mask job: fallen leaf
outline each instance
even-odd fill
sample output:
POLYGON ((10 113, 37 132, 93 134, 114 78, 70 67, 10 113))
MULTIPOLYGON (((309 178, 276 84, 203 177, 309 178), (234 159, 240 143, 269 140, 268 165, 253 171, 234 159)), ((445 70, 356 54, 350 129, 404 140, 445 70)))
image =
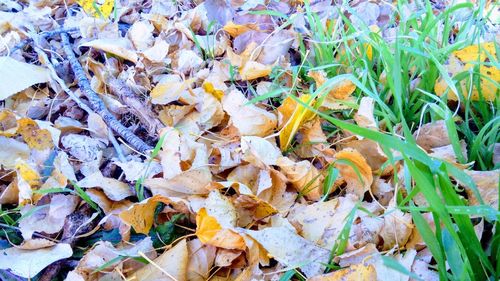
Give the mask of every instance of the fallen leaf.
POLYGON ((98 171, 88 176, 76 183, 77 186, 85 188, 101 188, 104 192, 110 199, 115 201, 119 201, 134 194, 128 184, 115 179, 111 178, 104 177, 100 171, 98 171))
MULTIPOLYGON (((497 97, 498 88, 493 81, 500 82, 500 70, 493 65, 483 65, 490 60, 488 54, 495 59, 496 55, 495 42, 486 42, 479 45, 475 44, 453 52, 448 59, 449 62, 445 66, 454 83, 457 82, 452 78, 459 73, 472 70, 476 66, 478 62, 481 63, 479 70, 481 77, 479 77, 483 98, 487 101, 493 101, 497 97)), ((461 81, 458 86, 461 89, 465 99, 478 100, 480 99, 479 92, 475 85, 472 88, 471 82, 461 81)), ((442 96, 449 90, 449 85, 441 76, 436 82, 434 88, 437 95, 442 96)), ((450 89, 448 96, 449 100, 458 100, 458 94, 454 92, 450 89)))
POLYGON ((48 82, 50 79, 50 71, 43 67, 18 61, 8 56, 0 57, 0 84, 2 85, 2 89, 0 89, 0 100, 4 100, 17 93, 35 84, 48 82))
POLYGON ((335 157, 338 161, 340 160, 344 162, 338 162, 335 165, 339 170, 342 177, 347 183, 348 192, 352 192, 361 198, 365 192, 370 189, 370 187, 373 181, 372 169, 368 164, 365 158, 357 151, 353 149, 347 148, 336 153, 335 157))
POLYGON ((235 232, 229 229, 223 229, 217 220, 217 219, 209 215, 208 214, 206 208, 201 208, 198 212, 196 218, 196 235, 202 243, 207 244, 218 247, 228 249, 237 249, 244 250, 246 246, 244 241, 242 237, 235 232))
POLYGON ((114 39, 99 39, 83 43, 79 47, 89 47, 104 51, 110 53, 119 57, 130 61, 136 64, 138 60, 138 56, 135 51, 131 50, 134 48, 131 45, 130 41, 124 38, 116 38, 114 39))
MULTIPOLYGON (((299 104, 295 101, 291 102, 292 101, 287 102, 288 99, 293 100, 291 97, 287 97, 284 102, 286 108, 291 107, 290 104, 294 104, 294 109, 292 114, 288 120, 286 124, 281 130, 279 134, 280 146, 281 150, 285 152, 291 144, 294 137, 299 128, 306 122, 311 119, 315 116, 314 112, 309 110, 301 104, 299 104)), ((302 102, 310 106, 314 105, 314 100, 310 95, 305 94, 299 97, 299 99, 302 102)), ((284 110, 283 108, 282 112, 290 110, 284 110)))
POLYGON ((245 81, 252 80, 268 76, 271 72, 272 71, 272 67, 271 65, 267 65, 254 61, 247 61, 240 70, 239 72, 242 80, 245 81))
POLYGON ((447 129, 446 124, 444 120, 440 120, 433 123, 428 123, 421 126, 419 128, 414 134, 417 144, 427 151, 430 151, 432 148, 445 146, 451 144, 450 138, 449 138, 447 129))
POLYGON ((43 232, 47 234, 53 234, 59 232, 63 228, 66 217, 72 213, 75 209, 79 200, 76 196, 70 195, 63 195, 59 194, 53 196, 49 204, 43 206, 38 208, 32 205, 27 205, 22 208, 21 214, 26 214, 31 213, 31 215, 22 218, 19 223, 20 230, 24 239, 31 239, 34 232, 43 232))
POLYGON ((384 225, 381 230, 380 235, 383 239, 383 250, 388 250, 396 246, 400 247, 404 247, 410 236, 414 227, 412 223, 412 219, 411 214, 405 213, 397 209, 392 208, 385 211, 384 218, 384 225))
POLYGON ((18 129, 18 125, 16 116, 12 111, 4 109, 0 111, 0 136, 11 137, 15 136, 18 129))
POLYGON ((256 166, 265 166, 276 165, 277 159, 282 156, 281 152, 276 146, 276 145, 263 138, 254 136, 243 136, 241 139, 241 147, 243 154, 242 159, 256 166))
POLYGON ((161 202, 167 204, 171 202, 168 198, 163 197, 160 195, 156 195, 141 202, 135 204, 131 206, 126 210, 122 211, 119 216, 125 223, 132 226, 137 233, 142 233, 148 235, 149 231, 153 224, 154 218, 154 214, 157 204, 157 203, 161 202))
POLYGON ((73 253, 72 248, 69 244, 60 243, 52 247, 48 247, 35 250, 26 250, 13 247, 0 251, 0 269, 10 269, 15 274, 24 278, 33 278, 45 268, 54 262, 63 259, 71 257, 73 253))
POLYGON ((27 118, 22 118, 18 120, 19 127, 18 132, 23 138, 30 148, 40 150, 42 150, 53 147, 53 144, 50 132, 46 129, 40 129, 37 123, 31 119, 27 118))
POLYGON ((368 281, 370 280, 374 281, 378 280, 376 271, 374 265, 369 265, 357 264, 359 265, 354 265, 350 267, 334 271, 334 272, 327 274, 316 276, 307 280, 311 281, 351 281, 364 280, 368 281))
POLYGON ((252 104, 248 104, 248 101, 242 93, 238 90, 234 89, 222 98, 222 103, 223 109, 229 115, 234 126, 238 129, 242 136, 257 136, 264 137, 272 133, 277 124, 277 120, 274 114, 267 111, 252 104))
POLYGON ((216 248, 210 245, 204 245, 199 239, 195 239, 187 242, 188 251, 189 255, 187 274, 187 279, 194 281, 204 281, 209 279, 210 273, 215 260, 216 248))
MULTIPOLYGON (((494 208, 498 208, 499 193, 498 189, 500 176, 500 169, 489 171, 478 171, 464 170, 470 176, 477 186, 479 192, 484 202, 494 208)), ((474 194, 474 193, 470 188, 466 187, 466 192, 469 198, 469 203, 472 205, 479 205, 479 201, 474 194)))
POLYGON ((0 146, 4 149, 0 149, 0 164, 7 169, 13 169, 16 165, 17 159, 28 159, 30 154, 30 150, 27 145, 14 139, 3 137, 5 136, 0 136, 0 146))
POLYGON ((268 254, 279 262, 288 267, 299 267, 306 277, 311 277, 320 274, 326 266, 322 265, 328 261, 329 254, 329 250, 318 247, 311 242, 301 237, 287 228, 285 227, 269 227, 258 231, 241 229, 241 232, 246 233, 258 242, 268 253, 268 254))
POLYGON ((374 106, 375 102, 373 98, 369 97, 362 97, 360 103, 358 110, 354 117, 354 119, 358 125, 362 127, 367 128, 378 130, 377 122, 375 121, 374 114, 374 106))
POLYGON ((95 1, 89 0, 77 0, 77 2, 85 11, 87 13, 95 17, 99 17, 101 16, 105 18, 108 18, 113 10, 115 4, 114 0, 106 0, 101 4, 95 1))
MULTIPOLYGON (((334 100, 344 100, 348 98, 355 90, 356 86, 351 80, 345 79, 335 84, 332 89, 330 89, 326 97, 322 106, 328 107, 336 101, 334 100)), ((317 88, 320 88, 323 84, 327 82, 328 80, 324 71, 311 71, 308 73, 309 77, 313 78, 316 84, 317 88)))
POLYGON ((286 157, 282 157, 277 160, 277 165, 281 170, 288 180, 297 191, 305 195, 307 199, 314 200, 319 200, 322 194, 324 177, 317 168, 314 167, 309 161, 305 160, 299 162, 295 162, 290 159, 286 157))
POLYGON ((162 195, 166 197, 186 197, 195 194, 199 195, 208 194, 209 190, 205 187, 212 181, 212 176, 209 171, 200 169, 191 170, 185 171, 171 179, 156 178, 152 178, 144 180, 144 186, 149 188, 154 195, 162 195))

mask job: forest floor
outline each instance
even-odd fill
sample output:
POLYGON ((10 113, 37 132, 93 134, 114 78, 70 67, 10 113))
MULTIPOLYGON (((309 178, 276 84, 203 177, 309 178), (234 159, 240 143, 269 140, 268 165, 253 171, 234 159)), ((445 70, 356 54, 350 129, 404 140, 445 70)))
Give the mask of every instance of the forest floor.
POLYGON ((33 0, 19 1, 3 0, 0 9, 0 280, 154 280, 316 280, 498 280, 500 276, 500 129, 500 6, 494 1, 403 1, 361 0, 349 1, 253 0, 249 1, 33 0))

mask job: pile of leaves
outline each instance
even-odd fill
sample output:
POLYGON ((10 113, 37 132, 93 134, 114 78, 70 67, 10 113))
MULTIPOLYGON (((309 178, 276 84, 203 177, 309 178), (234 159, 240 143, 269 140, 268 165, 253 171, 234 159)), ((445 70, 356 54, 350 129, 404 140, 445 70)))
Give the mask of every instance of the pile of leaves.
POLYGON ((0 280, 9 280, 329 280, 397 280, 494 279, 500 277, 499 190, 499 117, 498 8, 494 3, 465 3, 446 10, 447 1, 392 3, 381 1, 247 1, 80 1, 41 0, 9 1, 0 2, 0 86, 0 247, 0 280), (481 33, 471 24, 480 12, 485 14, 481 33), (410 42, 424 35, 418 47, 402 44, 397 33, 410 42), (436 18, 426 32, 424 17, 436 18))

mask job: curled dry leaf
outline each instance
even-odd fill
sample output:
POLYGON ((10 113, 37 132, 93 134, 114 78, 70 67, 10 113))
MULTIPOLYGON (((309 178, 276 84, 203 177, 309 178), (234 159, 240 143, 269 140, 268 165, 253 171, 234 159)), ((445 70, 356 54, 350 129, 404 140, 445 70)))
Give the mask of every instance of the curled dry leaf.
POLYGON ((0 269, 10 269, 15 274, 25 278, 33 278, 45 268, 54 262, 63 259, 71 257, 73 253, 72 247, 68 244, 61 243, 51 247, 47 247, 33 250, 27 250, 14 247, 3 250, 0 251, 0 269))
POLYGON ((384 218, 384 225, 381 230, 380 235, 384 242, 382 250, 388 250, 395 246, 402 247, 406 244, 411 234, 414 227, 412 223, 412 219, 411 214, 404 213, 397 209, 389 209, 385 211, 384 218))
MULTIPOLYGON (((335 84, 332 89, 330 89, 322 105, 328 108, 332 108, 336 101, 337 100, 345 100, 355 91, 356 87, 352 81, 348 79, 345 79, 335 84)), ((307 74, 312 78, 313 78, 316 83, 317 88, 319 88, 328 81, 325 71, 311 71, 307 74)))
POLYGON ((215 260, 216 248, 210 245, 204 245, 199 239, 195 239, 187 242, 188 251, 189 255, 187 274, 187 279, 194 281, 204 281, 209 279, 210 273, 215 260))
POLYGON ((347 148, 336 153, 335 157, 337 161, 341 160, 340 162, 336 162, 335 166, 338 168, 342 177, 347 183, 348 192, 354 193, 361 198, 365 192, 370 189, 370 187, 373 181, 372 169, 371 169, 363 155, 356 150, 347 148))
POLYGON ((241 92, 235 89, 224 96, 222 100, 222 105, 224 110, 231 118, 232 124, 238 129, 242 136, 258 136, 263 137, 272 133, 277 123, 277 119, 274 114, 256 106, 247 102, 249 102, 241 92))
POLYGON ((317 168, 314 167, 309 161, 305 160, 299 162, 295 162, 290 159, 286 157, 280 157, 277 162, 277 165, 281 170, 288 180, 297 191, 305 195, 307 199, 314 200, 319 200, 322 194, 323 183, 324 177, 317 168))
POLYGON ((373 98, 367 97, 362 97, 361 100, 358 110, 354 117, 354 119, 359 126, 366 128, 374 129, 377 130, 378 128, 376 120, 375 122, 374 113, 374 104, 375 102, 373 98))

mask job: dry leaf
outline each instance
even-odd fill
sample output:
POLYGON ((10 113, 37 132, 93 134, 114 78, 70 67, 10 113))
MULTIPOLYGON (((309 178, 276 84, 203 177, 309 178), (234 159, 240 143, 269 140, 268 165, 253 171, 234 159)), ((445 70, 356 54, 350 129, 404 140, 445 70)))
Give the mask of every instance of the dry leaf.
POLYGON ((26 250, 13 247, 0 251, 0 269, 10 269, 15 274, 25 278, 32 278, 34 277, 45 268, 54 262, 63 259, 71 257, 73 253, 72 248, 69 244, 60 243, 52 247, 48 247, 35 250, 26 250))
POLYGON ((243 136, 241 139, 241 147, 243 154, 242 159, 256 166, 261 167, 273 165, 276 165, 278 158, 282 156, 281 152, 276 146, 276 145, 262 138, 253 136, 243 136))
POLYGON ((132 226, 137 233, 142 233, 148 235, 149 231, 153 225, 154 217, 154 212, 158 203, 161 202, 167 204, 171 202, 168 198, 163 197, 160 195, 156 195, 145 200, 141 202, 135 204, 131 206, 126 210, 122 211, 119 216, 125 223, 132 226))
POLYGON ((223 229, 221 225, 218 223, 217 219, 207 214, 207 209, 203 208, 198 211, 196 218, 196 234, 198 238, 202 243, 211 245, 222 248, 229 249, 237 249, 244 250, 246 246, 244 240, 240 235, 229 229, 223 229))
POLYGON ((388 250, 395 246, 402 247, 406 244, 412 232, 413 228, 412 219, 411 214, 404 213, 397 209, 389 209, 385 211, 384 217, 384 225, 381 230, 380 235, 383 239, 384 242, 382 250, 388 250))
MULTIPOLYGON (((484 202, 494 208, 498 208, 499 193, 498 189, 500 176, 500 168, 492 171, 476 171, 464 170, 470 176, 477 186, 479 192, 484 202)), ((466 192, 469 197, 469 201, 471 205, 479 205, 479 201, 475 196, 473 191, 470 188, 466 187, 466 192)))
POLYGON ((286 157, 282 157, 277 160, 277 165, 281 170, 288 180, 297 191, 305 195, 307 199, 314 200, 319 200, 322 194, 323 182, 324 176, 309 161, 305 160, 299 162, 295 162, 290 159, 286 157))
POLYGON ((440 120, 434 123, 428 123, 421 126, 419 128, 414 134, 417 144, 427 151, 430 151, 432 148, 445 146, 450 144, 451 142, 449 138, 447 129, 446 124, 444 120, 440 120))
POLYGON ((269 227, 258 231, 241 229, 241 232, 246 233, 258 242, 268 253, 271 256, 279 262, 288 267, 299 267, 306 277, 311 277, 320 274, 326 266, 322 265, 328 261, 329 254, 329 250, 318 247, 311 242, 301 237, 287 228, 285 227, 269 227))
POLYGON ((49 70, 43 67, 18 61, 8 56, 0 57, 0 84, 3 86, 0 90, 0 100, 4 100, 13 95, 35 84, 48 82, 50 78, 50 74, 49 70))
POLYGON ((240 91, 234 89, 223 97, 222 104, 224 110, 229 115, 234 126, 238 129, 242 136, 257 136, 264 137, 272 133, 277 124, 277 120, 275 115, 252 104, 248 104, 248 101, 240 91))
POLYGON ((134 194, 132 190, 127 183, 122 182, 113 178, 104 177, 99 170, 76 183, 79 187, 88 188, 101 188, 109 199, 116 201, 119 201, 134 194))
POLYGON ((0 136, 11 137, 15 136, 18 129, 18 124, 16 116, 12 111, 4 109, 0 111, 0 136))
POLYGON ((215 258, 216 248, 210 245, 203 245, 199 239, 189 240, 187 244, 189 256, 187 274, 187 279, 194 281, 204 281, 209 279, 210 274, 215 258))
MULTIPOLYGON (((475 44, 453 52, 450 56, 448 64, 445 65, 451 78, 459 73, 472 70, 477 64, 478 59, 481 64, 479 67, 479 71, 481 75, 480 82, 483 98, 487 101, 493 101, 498 95, 498 88, 492 81, 500 82, 500 70, 493 65, 482 65, 490 60, 488 54, 494 59, 496 56, 495 42, 487 42, 480 44, 481 50, 479 50, 479 46, 475 44)), ((461 81, 458 87, 461 88, 462 92, 466 99, 476 100, 480 100, 479 92, 474 84, 473 88, 470 82, 461 81)), ((442 96, 448 91, 449 87, 446 81, 441 76, 436 82, 434 89, 437 95, 442 96)), ((450 89, 447 97, 451 100, 458 100, 458 95, 450 89)))
POLYGON ((187 280, 188 251, 186 240, 185 238, 177 243, 174 247, 165 252, 149 264, 148 264, 131 275, 138 280, 145 281, 171 281, 175 280, 179 281, 183 281, 187 280))
POLYGON ((202 169, 191 170, 185 171, 171 179, 156 178, 146 179, 144 182, 144 186, 149 188, 154 195, 158 194, 167 197, 184 197, 195 194, 201 195, 210 193, 206 187, 212 180, 212 176, 209 171, 202 169))
MULTIPOLYGON (((289 115, 289 110, 293 107, 293 112, 289 118, 286 124, 282 129, 279 134, 280 146, 281 150, 285 152, 291 144, 294 137, 299 128, 306 122, 311 119, 315 116, 314 112, 309 110, 301 104, 299 104, 294 100, 290 97, 287 97, 283 104, 285 104, 279 107, 284 107, 281 111, 285 115, 289 115)), ((299 100, 307 105, 312 106, 314 101, 310 95, 305 94, 301 96, 300 95, 299 100)), ((280 110, 278 107, 278 112, 280 110)))
POLYGON ((18 121, 19 127, 18 132, 23 138, 30 148, 39 150, 43 150, 48 148, 52 148, 53 144, 50 132, 46 129, 40 129, 37 123, 31 119, 27 118, 23 118, 18 121))
POLYGON ((354 117, 354 119, 359 126, 366 128, 374 129, 377 130, 378 128, 376 120, 375 122, 374 113, 374 104, 375 102, 373 98, 369 97, 365 97, 361 98, 360 104, 357 112, 354 117))
POLYGON ((136 64, 138 60, 138 56, 131 45, 129 40, 122 38, 116 38, 114 39, 99 39, 84 43, 79 46, 82 47, 90 47, 107 52, 122 58, 130 61, 136 64))
POLYGON ((87 13, 97 18, 101 16, 105 18, 108 18, 113 10, 113 9, 115 2, 114 0, 106 0, 101 4, 98 2, 91 0, 77 0, 77 2, 85 11, 87 13))
POLYGON ((34 232, 43 232, 49 234, 53 234, 58 232, 63 228, 66 217, 72 213, 75 209, 79 200, 78 197, 71 195, 63 195, 59 194, 53 196, 49 204, 41 208, 38 208, 32 205, 25 205, 21 211, 21 214, 25 214, 33 212, 31 215, 27 216, 20 220, 19 225, 22 235, 24 239, 31 239, 34 232))
POLYGON ((347 183, 348 192, 352 192, 361 198, 366 191, 369 190, 371 185, 373 181, 372 169, 368 164, 366 160, 359 152, 353 149, 347 148, 336 153, 335 157, 337 161, 341 160, 346 162, 336 162, 335 166, 338 168, 342 177, 347 183), (347 163, 351 165, 345 164, 347 163))
POLYGON ((355 281, 359 280, 370 281, 374 281, 378 280, 376 271, 373 265, 367 265, 357 264, 359 265, 354 265, 350 267, 338 270, 328 274, 316 276, 307 280, 311 281, 355 281))

